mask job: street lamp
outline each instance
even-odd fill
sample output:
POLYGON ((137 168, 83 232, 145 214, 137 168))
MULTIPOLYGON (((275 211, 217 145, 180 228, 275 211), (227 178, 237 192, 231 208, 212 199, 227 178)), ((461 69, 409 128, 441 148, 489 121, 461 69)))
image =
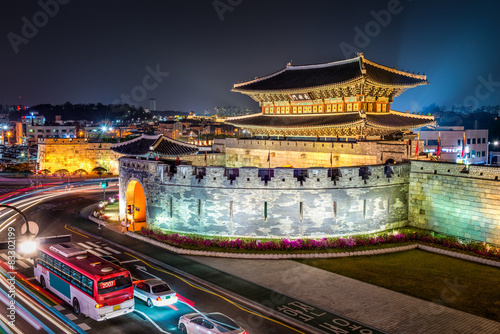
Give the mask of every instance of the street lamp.
POLYGON ((7 144, 11 143, 10 142, 10 140, 11 132, 9 131, 8 133, 7 131, 7 135, 8 139, 7 144))

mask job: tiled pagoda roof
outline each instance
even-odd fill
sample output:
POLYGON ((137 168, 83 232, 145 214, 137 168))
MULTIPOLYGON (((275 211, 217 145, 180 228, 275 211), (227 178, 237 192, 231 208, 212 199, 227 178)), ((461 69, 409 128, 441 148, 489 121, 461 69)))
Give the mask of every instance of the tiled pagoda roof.
POLYGON ((117 143, 112 145, 111 149, 116 152, 127 155, 144 156, 151 154, 156 154, 162 156, 172 156, 194 154, 198 153, 198 146, 175 140, 161 135, 143 135, 128 141, 117 143))
POLYGON ((233 91, 245 93, 259 93, 283 91, 291 92, 298 91, 303 91, 303 89, 336 86, 346 84, 360 80, 377 85, 390 86, 400 88, 407 88, 427 84, 428 82, 425 75, 418 75, 409 73, 384 66, 368 60, 361 56, 341 61, 320 64, 295 66, 291 65, 287 65, 284 69, 272 74, 252 80, 234 85, 233 91))
MULTIPOLYGON (((361 127, 365 129, 378 129, 383 133, 387 133, 430 125, 435 123, 434 117, 392 111, 385 113, 371 113, 357 112, 341 113, 319 114, 281 115, 256 114, 245 116, 229 118, 225 122, 238 127, 247 128, 257 133, 260 131, 266 133, 278 129, 282 131, 302 129, 339 128, 356 128, 361 127)), ((367 133, 364 129, 362 133, 367 133)))

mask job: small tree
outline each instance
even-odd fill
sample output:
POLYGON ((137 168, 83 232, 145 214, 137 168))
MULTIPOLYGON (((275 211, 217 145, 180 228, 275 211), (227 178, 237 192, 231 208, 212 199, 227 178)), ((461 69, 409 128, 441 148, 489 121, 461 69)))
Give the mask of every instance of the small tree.
POLYGON ((98 174, 100 177, 103 173, 107 172, 107 169, 103 167, 99 166, 94 168, 93 168, 92 172, 94 172, 98 174))
POLYGON ((40 172, 41 172, 44 178, 45 176, 46 178, 47 174, 49 174, 52 172, 48 169, 42 169, 40 172))
POLYGON ((58 175, 62 178, 63 178, 67 175, 69 175, 69 171, 66 169, 60 169, 56 171, 55 170, 54 174, 58 175))
POLYGON ((89 173, 84 169, 78 169, 74 171, 74 174, 79 175, 77 176, 82 177, 83 174, 87 175, 89 173))

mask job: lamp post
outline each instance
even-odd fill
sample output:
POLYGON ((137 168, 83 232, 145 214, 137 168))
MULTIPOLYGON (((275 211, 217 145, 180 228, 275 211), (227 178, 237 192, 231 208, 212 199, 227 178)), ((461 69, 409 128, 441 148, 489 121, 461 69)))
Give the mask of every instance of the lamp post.
POLYGON ((7 135, 8 139, 7 144, 11 143, 10 142, 10 140, 11 132, 9 131, 8 133, 7 131, 7 135))

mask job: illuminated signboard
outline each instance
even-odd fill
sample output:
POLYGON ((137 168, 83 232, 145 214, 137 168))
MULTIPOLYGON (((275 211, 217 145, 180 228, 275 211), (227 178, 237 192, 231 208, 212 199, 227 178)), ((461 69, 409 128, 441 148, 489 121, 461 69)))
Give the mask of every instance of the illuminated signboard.
POLYGON ((311 100, 310 96, 306 93, 299 93, 295 94, 289 94, 290 97, 294 102, 309 101, 311 100))
POLYGON ((99 287, 100 289, 104 289, 108 288, 113 287, 116 285, 115 280, 110 281, 104 282, 99 283, 99 287))

